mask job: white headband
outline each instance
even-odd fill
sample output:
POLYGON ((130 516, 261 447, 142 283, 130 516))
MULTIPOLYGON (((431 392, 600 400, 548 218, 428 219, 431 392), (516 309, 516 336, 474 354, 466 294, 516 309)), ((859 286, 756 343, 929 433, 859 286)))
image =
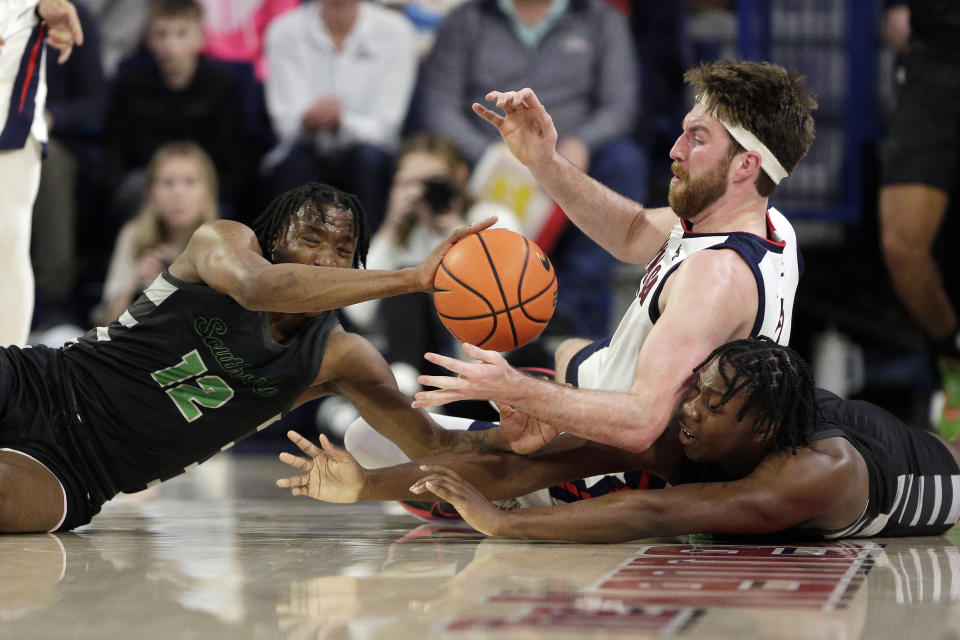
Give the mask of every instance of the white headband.
MULTIPOLYGON (((779 184, 781 180, 789 175, 777 158, 754 134, 739 125, 730 125, 714 113, 712 113, 730 134, 745 150, 758 153, 761 158, 761 168, 771 179, 775 184, 779 184)), ((699 103, 709 110, 704 100, 700 98, 699 103)))

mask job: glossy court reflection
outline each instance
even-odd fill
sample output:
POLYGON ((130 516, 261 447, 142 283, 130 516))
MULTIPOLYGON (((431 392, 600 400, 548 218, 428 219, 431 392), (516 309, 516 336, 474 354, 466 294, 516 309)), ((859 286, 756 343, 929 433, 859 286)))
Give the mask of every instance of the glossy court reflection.
POLYGON ((329 506, 287 498, 269 486, 278 463, 254 458, 224 457, 155 490, 112 504, 93 524, 72 534, 0 537, 0 638, 306 638, 550 637, 794 638, 801 639, 952 638, 960 626, 960 531, 953 529, 947 537, 858 541, 817 545, 709 544, 663 541, 610 545, 516 542, 485 538, 460 527, 419 527, 410 517, 385 513, 379 505, 329 506))

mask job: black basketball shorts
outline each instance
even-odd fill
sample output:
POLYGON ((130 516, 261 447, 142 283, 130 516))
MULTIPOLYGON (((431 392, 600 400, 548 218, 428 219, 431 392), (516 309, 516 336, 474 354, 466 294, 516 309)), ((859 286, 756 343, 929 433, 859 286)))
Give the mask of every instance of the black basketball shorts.
POLYGON ((890 124, 890 129, 882 148, 882 184, 887 185, 909 183, 918 183, 937 187, 955 195, 960 173, 960 70, 955 63, 939 60, 919 49, 908 54, 905 63, 905 79, 897 93, 897 105, 890 124))
POLYGON ((42 464, 57 477, 65 492, 67 507, 65 518, 58 531, 66 531, 87 523, 98 513, 103 501, 90 496, 83 478, 82 467, 72 450, 70 434, 70 406, 63 391, 63 381, 59 366, 59 351, 41 346, 22 349, 13 346, 0 348, 0 449, 9 449, 26 454, 42 464))

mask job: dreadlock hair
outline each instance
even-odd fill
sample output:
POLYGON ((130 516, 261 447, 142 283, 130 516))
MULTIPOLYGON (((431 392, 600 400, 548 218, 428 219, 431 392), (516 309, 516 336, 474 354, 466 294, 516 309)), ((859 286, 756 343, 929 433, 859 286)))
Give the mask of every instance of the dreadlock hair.
POLYGON ((370 232, 362 206, 355 196, 328 185, 315 182, 311 182, 287 191, 274 198, 264 211, 251 224, 266 259, 277 264, 283 235, 292 218, 304 205, 309 199, 320 212, 324 221, 328 210, 332 208, 344 208, 352 213, 354 235, 358 240, 353 262, 353 268, 364 267, 370 240, 370 232))
POLYGON ((744 391, 747 397, 737 416, 738 422, 753 410, 757 413, 751 429, 753 433, 772 435, 771 441, 774 451, 789 449, 795 454, 798 447, 806 446, 819 418, 819 409, 815 401, 814 381, 808 365, 793 349, 778 344, 764 336, 734 341, 723 345, 713 351, 694 371, 698 372, 714 359, 718 359, 718 369, 727 388, 717 406, 724 405, 739 392, 744 391), (728 375, 728 369, 732 369, 732 376, 728 375))

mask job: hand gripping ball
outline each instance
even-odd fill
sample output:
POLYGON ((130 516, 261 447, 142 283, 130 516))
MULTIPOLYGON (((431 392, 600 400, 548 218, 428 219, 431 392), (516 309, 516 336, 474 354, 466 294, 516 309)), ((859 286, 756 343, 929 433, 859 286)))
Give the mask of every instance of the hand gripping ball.
POLYGON ((557 303, 557 278, 551 263, 537 245, 522 235, 505 229, 488 229, 461 239, 446 253, 435 277, 434 303, 441 320, 457 339, 483 348, 502 352, 524 345, 540 334, 552 317, 557 303))

